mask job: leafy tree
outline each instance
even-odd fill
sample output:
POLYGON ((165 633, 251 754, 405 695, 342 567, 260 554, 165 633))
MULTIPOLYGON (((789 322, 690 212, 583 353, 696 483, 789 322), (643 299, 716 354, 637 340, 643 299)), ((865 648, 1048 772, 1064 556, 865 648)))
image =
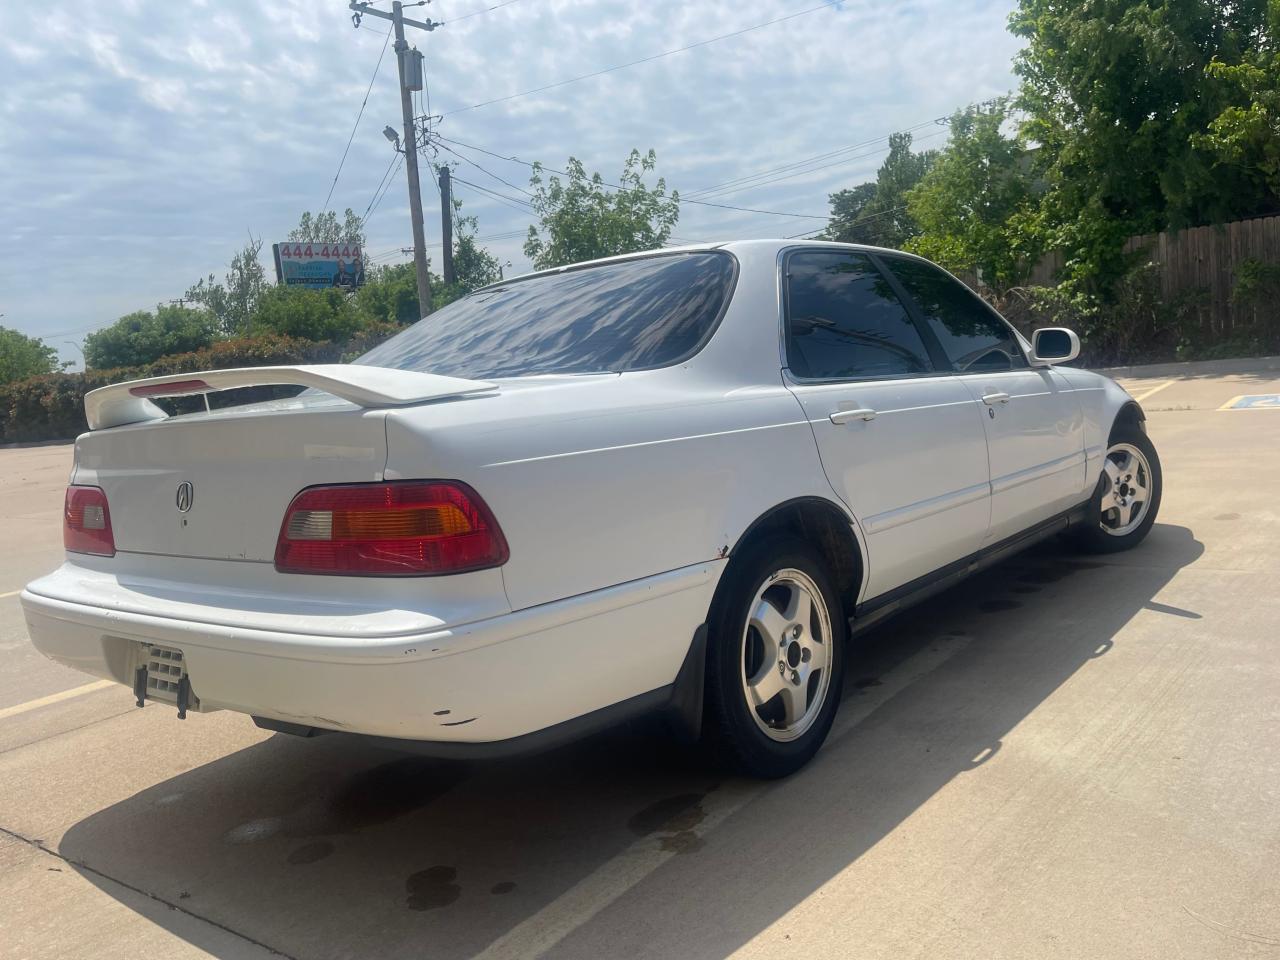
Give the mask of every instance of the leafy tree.
POLYGON ((920 182, 936 159, 936 151, 913 153, 911 147, 913 141, 910 133, 895 133, 889 137, 889 154, 879 169, 874 183, 866 183, 829 195, 833 219, 828 227, 827 238, 843 242, 858 243, 901 249, 919 231, 906 202, 907 193, 920 182))
POLYGON ((363 250, 365 243, 363 220, 354 213, 352 209, 347 208, 340 222, 335 211, 329 210, 313 216, 309 211, 303 212, 298 226, 287 235, 287 241, 305 243, 309 242, 359 244, 363 250))
POLYGON ((125 315, 110 326, 86 336, 83 347, 86 367, 101 369, 147 364, 167 355, 190 352, 210 346, 218 336, 217 323, 212 313, 204 309, 194 309, 176 305, 158 305, 154 313, 144 310, 125 315))
POLYGON ((1028 43, 1014 63, 1021 80, 1019 104, 1029 117, 1022 130, 1029 141, 1039 144, 1037 168, 1047 185, 1041 220, 1050 244, 1065 251, 1067 280, 1105 293, 1132 266, 1122 247, 1128 236, 1194 224, 1218 222, 1257 211, 1265 199, 1242 171, 1214 167, 1213 158, 1193 141, 1225 107, 1224 91, 1205 83, 1205 70, 1214 59, 1236 65, 1262 28, 1265 0, 1091 0, 1087 3, 1064 3, 1059 0, 1019 0, 1009 28, 1028 43))
POLYGON ((222 333, 228 336, 243 334, 247 330, 259 298, 268 287, 267 277, 259 256, 264 241, 250 237, 249 242, 233 258, 223 282, 218 282, 213 274, 189 287, 183 298, 199 303, 213 314, 222 333))
MULTIPOLYGON (((500 280, 502 276, 502 266, 498 259, 477 243, 478 221, 474 216, 457 217, 455 227, 454 250, 454 272, 459 295, 467 293, 500 280)), ((455 203, 459 209, 461 204, 455 203)))
POLYGON ((523 251, 539 269, 660 247, 667 241, 679 215, 678 191, 667 195, 665 179, 659 178, 652 189, 644 183, 644 176, 656 168, 656 153, 652 150, 643 155, 633 149, 626 162, 618 190, 609 189, 598 172, 588 176, 580 160, 569 157, 567 182, 556 175, 544 181, 542 165, 535 165, 530 182, 535 191, 533 205, 541 227, 531 226, 523 251))
POLYGON ((911 215, 921 233, 907 244, 911 249, 957 272, 975 273, 998 294, 1023 281, 1042 252, 1038 238, 1037 204, 1028 170, 1027 156, 1020 143, 1002 132, 1010 112, 1006 99, 958 112, 951 119, 951 140, 918 186, 906 195, 911 215))
POLYGON ((258 300, 249 328, 251 335, 276 334, 315 341, 345 342, 360 329, 362 322, 350 299, 343 291, 333 288, 319 290, 277 285, 267 289, 258 300))
POLYGON ((1207 132, 1196 139, 1197 144, 1208 151, 1221 163, 1232 165, 1265 186, 1274 202, 1280 202, 1280 0, 1270 0, 1266 28, 1260 32, 1255 45, 1235 65, 1216 58, 1207 68, 1208 76, 1220 85, 1231 102, 1210 124, 1207 132))
POLYGON ((56 349, 45 344, 41 339, 27 336, 16 330, 0 326, 0 384, 19 381, 30 377, 54 372, 58 366, 56 349))
MULTIPOLYGON (((354 309, 362 324, 393 324, 401 326, 416 322, 424 316, 419 307, 415 269, 412 263, 378 266, 367 269, 365 284, 357 290, 352 299, 354 309)), ((431 275, 431 287, 433 299, 438 299, 441 289, 436 277, 431 275)))

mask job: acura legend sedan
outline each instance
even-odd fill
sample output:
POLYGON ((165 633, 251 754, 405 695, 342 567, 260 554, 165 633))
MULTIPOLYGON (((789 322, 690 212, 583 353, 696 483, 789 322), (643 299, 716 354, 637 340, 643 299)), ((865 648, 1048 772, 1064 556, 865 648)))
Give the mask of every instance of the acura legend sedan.
POLYGON ((1080 350, 1068 329, 1038 329, 1030 343, 954 277, 921 258, 887 250, 816 242, 752 241, 654 251, 540 272, 482 289, 415 324, 351 364, 223 370, 122 383, 90 392, 64 508, 65 563, 21 593, 32 642, 50 658, 131 687, 139 706, 153 701, 186 712, 240 711, 267 729, 303 735, 343 730, 443 755, 492 755, 547 746, 644 712, 664 711, 722 761, 749 775, 774 778, 796 770, 818 751, 838 709, 849 634, 1045 537, 1066 533, 1094 552, 1130 549, 1149 533, 1161 500, 1161 468, 1139 405, 1109 378, 1065 366, 1080 350), (207 410, 210 392, 263 384, 305 387, 292 398, 207 410), (204 411, 167 416, 164 398, 204 395, 204 411))

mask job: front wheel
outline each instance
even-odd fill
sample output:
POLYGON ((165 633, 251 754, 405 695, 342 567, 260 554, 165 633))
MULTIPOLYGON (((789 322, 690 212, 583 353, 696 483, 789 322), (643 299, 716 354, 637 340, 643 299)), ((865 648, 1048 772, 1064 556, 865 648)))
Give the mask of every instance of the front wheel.
POLYGON ((830 730, 840 700, 846 627, 842 605, 819 554, 801 539, 781 536, 750 546, 732 561, 709 618, 707 677, 707 737, 711 748, 734 769, 751 777, 778 778, 794 772, 816 753, 830 730))
POLYGON ((1153 443, 1137 425, 1117 429, 1112 437, 1086 523, 1079 532, 1079 540, 1085 548, 1097 553, 1119 552, 1137 546, 1147 535, 1155 521, 1162 495, 1162 475, 1160 462, 1153 443))

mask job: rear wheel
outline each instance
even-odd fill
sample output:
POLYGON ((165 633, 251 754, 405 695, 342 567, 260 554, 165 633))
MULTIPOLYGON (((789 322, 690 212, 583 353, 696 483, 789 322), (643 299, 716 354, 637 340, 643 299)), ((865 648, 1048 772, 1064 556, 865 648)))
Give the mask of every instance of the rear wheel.
POLYGON ((751 776, 774 778, 788 775, 810 760, 829 733, 840 699, 846 626, 844 611, 820 555, 804 541, 789 536, 761 541, 734 557, 709 618, 706 727, 709 745, 736 770, 751 776))
POLYGON ((1116 552, 1132 548, 1144 539, 1155 521, 1162 495, 1162 471, 1156 451, 1148 436, 1136 425, 1116 429, 1107 451, 1102 472, 1086 523, 1079 533, 1079 540, 1085 548, 1098 553, 1116 552))

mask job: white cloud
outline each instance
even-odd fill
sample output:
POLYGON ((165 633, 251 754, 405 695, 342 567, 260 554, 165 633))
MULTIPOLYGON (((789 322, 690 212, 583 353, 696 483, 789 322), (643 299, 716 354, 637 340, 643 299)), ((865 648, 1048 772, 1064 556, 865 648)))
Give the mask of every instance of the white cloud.
MULTIPOLYGON (((342 0, 198 0, 185 4, 133 0, 77 8, 75 34, 37 8, 5 3, 0 11, 0 204, 5 219, 0 235, 0 308, 7 324, 45 335, 105 324, 124 312, 177 296, 197 277, 222 270, 249 230, 275 240, 324 200, 386 34, 383 22, 370 17, 355 31, 342 0)), ((490 5, 486 0, 437 0, 409 14, 447 21, 431 35, 410 30, 411 40, 427 53, 432 111, 446 114, 441 133, 494 151, 560 167, 571 154, 612 180, 632 147, 657 149, 660 175, 684 193, 902 129, 1011 88, 1009 61, 1017 46, 1004 27, 1013 0, 919 0, 892 4, 842 3, 694 50, 472 111, 460 108, 623 63, 809 8, 817 0, 656 0, 523 0, 482 15, 449 21, 490 5)), ((392 155, 381 128, 400 125, 394 55, 388 50, 332 201, 333 207, 365 209, 392 155)), ((848 155, 869 154, 838 166, 713 198, 716 202, 793 213, 826 214, 828 192, 872 176, 881 158, 877 144, 848 155)), ((821 222, 686 205, 674 234, 691 239, 797 234, 821 222)), ((368 224, 371 251, 395 250, 410 237, 402 173, 368 224)), ((459 184, 466 213, 479 216, 481 237, 525 229, 530 217, 459 184)), ((518 186, 527 185, 528 168, 476 154, 479 165, 518 186)), ((519 238, 490 245, 518 270, 526 267, 519 238)), ((461 162, 458 176, 512 196, 516 192, 461 162)), ((438 210, 427 209, 429 232, 438 226, 438 210)))

